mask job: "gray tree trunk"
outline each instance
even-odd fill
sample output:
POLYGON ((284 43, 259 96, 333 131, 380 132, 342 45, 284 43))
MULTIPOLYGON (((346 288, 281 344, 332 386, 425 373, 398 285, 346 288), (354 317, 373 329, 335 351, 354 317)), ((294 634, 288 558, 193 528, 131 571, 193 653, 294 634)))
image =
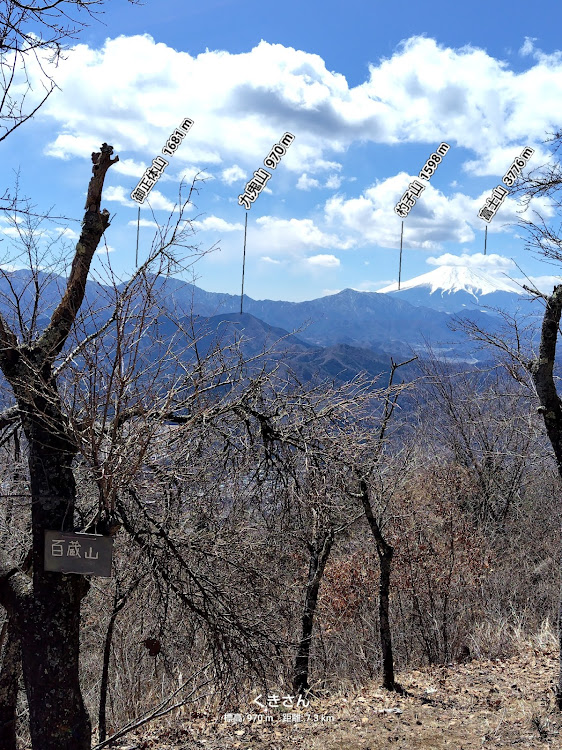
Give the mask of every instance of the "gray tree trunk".
POLYGON ((308 682, 310 653, 314 620, 320 585, 326 564, 333 546, 334 536, 333 528, 315 536, 313 542, 309 545, 310 557, 308 579, 301 623, 301 636, 298 647, 293 676, 293 688, 297 694, 304 694, 309 688, 308 682))
POLYGON ((19 677, 21 673, 21 660, 19 642, 16 636, 14 627, 8 621, 6 629, 6 640, 3 654, 2 667, 0 674, 0 749, 5 750, 17 750, 16 725, 16 715, 19 677))
POLYGON ((392 546, 385 540, 380 527, 373 513, 366 481, 361 478, 360 483, 360 494, 366 517, 375 541, 380 565, 379 588, 379 618, 383 675, 383 687, 388 690, 403 693, 403 688, 395 681, 394 670, 392 636, 390 622, 390 611, 389 602, 391 569, 394 550, 392 546))
POLYGON ((0 424, 9 419, 21 422, 28 444, 32 526, 32 581, 0 553, 0 603, 7 609, 15 635, 21 645, 23 677, 29 705, 31 739, 34 750, 91 750, 91 725, 80 690, 79 665, 80 606, 89 584, 83 576, 44 571, 44 531, 49 530, 73 531, 76 494, 72 463, 77 451, 70 427, 62 409, 52 367, 64 346, 83 300, 91 261, 109 221, 109 212, 100 210, 101 195, 106 171, 119 158, 111 159, 112 147, 104 143, 99 153, 92 154, 93 174, 89 184, 85 214, 65 292, 45 329, 30 343, 21 343, 0 314, 0 367, 14 394, 16 405, 3 413, 0 424))
MULTIPOLYGON (((542 325, 538 359, 529 362, 527 366, 532 377, 540 403, 538 411, 543 416, 546 430, 554 452, 558 473, 562 480, 562 403, 557 392, 553 374, 555 362, 557 341, 562 310, 562 285, 557 285, 554 289, 552 294, 546 300, 546 306, 542 325)), ((556 705, 562 711, 562 591, 559 606, 558 636, 559 642, 559 667, 558 682, 556 692, 556 705)))

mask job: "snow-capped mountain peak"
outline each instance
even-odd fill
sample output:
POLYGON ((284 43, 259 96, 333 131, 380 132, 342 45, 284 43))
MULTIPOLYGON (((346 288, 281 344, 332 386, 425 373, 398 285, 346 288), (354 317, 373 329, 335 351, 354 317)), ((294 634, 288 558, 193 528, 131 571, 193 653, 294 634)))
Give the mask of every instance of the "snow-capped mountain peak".
POLYGON ((426 306, 443 312, 454 313, 469 309, 497 308, 513 311, 519 306, 524 293, 517 283, 511 280, 500 272, 491 272, 471 267, 451 264, 440 266, 431 271, 401 283, 400 291, 397 282, 377 291, 381 293, 391 294, 412 304, 426 306))
MULTIPOLYGON (((431 271, 401 283, 400 291, 421 287, 425 287, 430 295, 438 292, 442 295, 464 291, 474 297, 477 302, 481 296, 500 291, 521 294, 522 290, 515 282, 502 275, 491 274, 477 269, 455 265, 443 265, 431 271)), ((394 283, 378 291, 382 293, 389 293, 398 291, 398 284, 394 283)))

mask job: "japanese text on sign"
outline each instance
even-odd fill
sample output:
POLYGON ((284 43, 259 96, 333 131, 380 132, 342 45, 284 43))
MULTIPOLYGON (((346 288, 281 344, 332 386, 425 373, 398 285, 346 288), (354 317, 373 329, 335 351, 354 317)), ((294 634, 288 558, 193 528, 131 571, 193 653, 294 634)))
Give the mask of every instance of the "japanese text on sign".
POLYGON ((487 199, 485 204, 478 213, 478 216, 487 222, 490 222, 493 217, 504 200, 509 191, 501 185, 497 185, 492 192, 492 196, 487 199))
MULTIPOLYGON (((425 188, 420 182, 414 180, 409 184, 408 188, 396 205, 394 210, 400 217, 405 218, 425 188)), ((450 148, 449 144, 442 142, 435 151, 430 156, 420 171, 418 176, 423 179, 428 180, 434 173, 443 157, 450 148)))
MULTIPOLYGON (((132 199, 139 203, 143 203, 152 188, 161 175, 165 168, 169 162, 159 155, 152 162, 152 167, 148 168, 135 188, 130 194, 132 199)), ((162 149, 162 153, 172 156, 193 124, 193 120, 189 118, 185 118, 180 125, 170 136, 162 149)))
MULTIPOLYGON (((261 168, 253 172, 254 178, 247 183, 243 194, 239 195, 238 200, 239 205, 243 205, 248 210, 261 192, 272 175, 266 170, 261 168)), ((286 132, 277 144, 273 146, 269 154, 264 160, 264 165, 274 170, 279 163, 281 157, 285 154, 287 149, 291 144, 295 137, 292 133, 286 132)))
MULTIPOLYGON (((498 185, 493 189, 491 197, 487 199, 485 204, 478 213, 478 216, 489 223, 504 200, 509 191, 502 185, 498 185)), ((520 156, 515 158, 510 167, 502 179, 502 182, 509 187, 513 186, 516 178, 521 172, 521 171, 534 152, 533 148, 527 147, 521 152, 520 156)))
MULTIPOLYGON (((309 707, 309 701, 304 698, 300 693, 296 696, 290 695, 281 696, 274 693, 267 696, 267 706, 272 707, 277 707, 281 705, 287 708, 293 707, 295 697, 297 698, 296 707, 309 707)), ((251 701, 262 708, 266 708, 266 705, 259 700, 263 697, 261 694, 251 701)))
POLYGON ((513 186, 515 179, 521 172, 521 170, 526 164, 534 152, 533 148, 526 147, 519 156, 513 161, 511 166, 502 179, 502 182, 509 187, 513 186))
POLYGON ((415 204, 417 199, 426 187, 416 180, 414 180, 409 184, 408 188, 396 205, 394 211, 403 218, 407 216, 410 210, 415 204))
POLYGON ((45 543, 44 566, 46 571, 68 573, 74 573, 96 575, 102 577, 111 577, 113 538, 99 535, 80 533, 71 533, 52 531, 45 531, 45 543))

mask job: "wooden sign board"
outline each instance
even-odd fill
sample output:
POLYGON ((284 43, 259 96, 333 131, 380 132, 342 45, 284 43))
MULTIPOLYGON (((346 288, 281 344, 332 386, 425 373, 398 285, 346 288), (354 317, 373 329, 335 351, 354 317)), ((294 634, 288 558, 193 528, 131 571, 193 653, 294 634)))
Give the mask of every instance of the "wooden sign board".
POLYGON ((74 573, 111 578, 112 563, 113 537, 92 534, 60 532, 45 530, 44 570, 48 571, 66 573, 74 573))

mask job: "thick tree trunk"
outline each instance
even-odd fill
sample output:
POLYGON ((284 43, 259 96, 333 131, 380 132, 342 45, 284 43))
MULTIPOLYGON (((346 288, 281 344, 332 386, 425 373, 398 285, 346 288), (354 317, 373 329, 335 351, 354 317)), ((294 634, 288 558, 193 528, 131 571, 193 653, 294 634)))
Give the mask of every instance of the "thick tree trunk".
MULTIPOLYGON (((562 284, 553 288, 553 293, 548 298, 543 318, 539 351, 539 357, 526 365, 532 377, 540 403, 538 411, 543 416, 546 430, 554 453, 559 476, 562 480, 562 402, 558 395, 553 374, 556 355, 556 349, 562 312, 562 284)), ((562 711, 562 591, 559 606, 558 636, 559 642, 559 671, 556 698, 557 707, 562 711)))
POLYGON ((547 300, 542 326, 538 358, 528 363, 527 367, 532 377, 540 403, 538 411, 543 416, 546 430, 555 455, 558 472, 562 478, 562 403, 558 395, 553 374, 556 355, 556 348, 562 309, 562 284, 554 288, 553 293, 547 300))
POLYGON ((388 690, 396 690, 396 685, 394 677, 394 670, 392 640, 389 610, 389 600, 391 567, 393 556, 393 548, 386 544, 386 547, 379 556, 380 566, 379 591, 379 618, 383 675, 383 687, 388 690))
POLYGON ((32 512, 32 582, 0 553, 0 601, 7 609, 21 646, 23 675, 30 711, 30 731, 34 750, 91 750, 91 726, 81 693, 79 679, 79 649, 80 603, 89 588, 85 577, 44 571, 44 532, 48 530, 73 531, 76 490, 71 462, 78 449, 71 439, 72 432, 62 410, 52 366, 63 349, 83 301, 90 264, 103 234, 109 225, 109 211, 99 209, 106 170, 119 159, 112 159, 113 147, 104 142, 99 152, 91 154, 93 164, 81 234, 76 247, 65 292, 44 331, 31 342, 21 343, 0 314, 0 368, 12 388, 17 404, 3 413, 4 419, 20 419, 28 443, 32 512))
POLYGON ((30 733, 34 750, 91 750, 91 724, 82 699, 79 680, 80 603, 89 586, 83 576, 44 571, 44 531, 50 529, 65 531, 73 530, 76 490, 72 466, 75 447, 67 435, 68 430, 61 408, 56 388, 49 378, 49 368, 43 367, 42 378, 36 377, 40 369, 29 355, 18 370, 15 390, 28 443, 32 530, 32 581, 27 580, 28 590, 7 604, 21 649, 23 678, 28 700, 30 733), (21 385, 22 381, 26 383, 25 392, 21 385))
POLYGON ((297 694, 304 694, 309 688, 308 680, 310 652, 314 620, 318 597, 319 589, 325 567, 331 551, 334 539, 334 533, 331 529, 315 537, 310 547, 310 557, 308 579, 302 616, 301 637, 298 647, 293 676, 293 688, 297 694))
POLYGON ((23 675, 28 699, 30 718, 30 731, 34 750, 91 750, 91 723, 83 702, 79 680, 79 648, 80 604, 89 586, 82 576, 44 571, 44 529, 72 530, 75 493, 74 477, 71 469, 72 453, 62 438, 57 446, 52 434, 48 436, 40 429, 43 440, 31 440, 29 461, 32 496, 33 572, 33 594, 24 613, 18 613, 19 634, 21 642, 23 675), (49 437, 51 444, 51 451, 45 444, 49 437))
POLYGON ((2 668, 0 674, 0 749, 5 750, 17 750, 16 725, 16 713, 18 693, 18 684, 21 671, 21 660, 19 642, 15 634, 14 627, 8 621, 7 626, 6 641, 2 661, 2 668))

